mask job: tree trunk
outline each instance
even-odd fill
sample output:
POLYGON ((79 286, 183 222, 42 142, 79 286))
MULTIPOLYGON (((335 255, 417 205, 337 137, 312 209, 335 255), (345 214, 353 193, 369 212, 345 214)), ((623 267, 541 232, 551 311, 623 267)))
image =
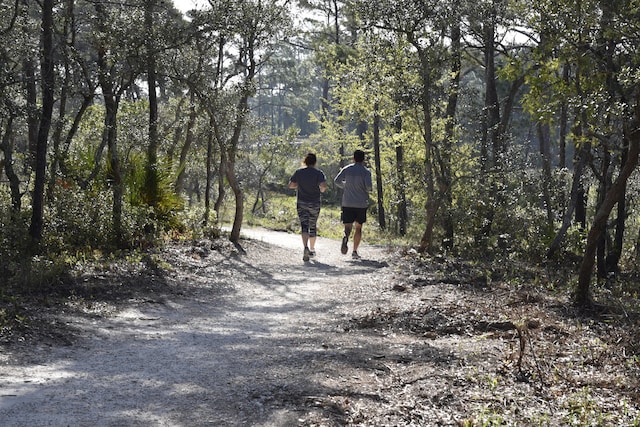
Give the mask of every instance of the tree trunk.
MULTIPOLYGON (((627 216, 626 207, 627 207, 626 200, 626 186, 620 193, 617 203, 617 212, 615 224, 615 234, 612 244, 609 246, 606 257, 606 269, 607 273, 617 273, 619 262, 623 251, 624 235, 626 227, 626 220, 627 216)), ((623 152, 621 156, 621 164, 626 164, 627 153, 623 152)))
MULTIPOLYGON (((68 175, 69 171, 65 161, 68 156, 68 153, 72 142, 80 126, 83 117, 88 108, 93 104, 94 97, 94 93, 92 93, 83 95, 83 100, 81 105, 76 114, 69 130, 65 136, 59 160, 59 164, 60 170, 63 174, 68 175)), ((79 177, 73 177, 77 179, 79 177)))
POLYGON ((32 204, 32 215, 29 233, 33 244, 38 245, 42 237, 44 208, 44 195, 46 179, 47 148, 54 103, 54 59, 53 36, 54 29, 53 14, 54 0, 44 0, 42 4, 42 60, 41 64, 42 82, 42 111, 40 119, 36 149, 34 186, 32 204))
POLYGON ((487 139, 487 146, 492 148, 492 154, 490 164, 490 168, 494 168, 499 165, 503 150, 501 139, 498 134, 498 130, 500 123, 500 117, 499 100, 497 91, 495 57, 495 10, 493 10, 484 25, 484 51, 485 73, 485 98, 484 119, 487 135, 482 137, 487 139))
MULTIPOLYGON (((438 197, 438 198, 431 201, 427 206, 427 223, 420 244, 418 251, 420 253, 429 253, 431 250, 431 245, 435 223, 438 211, 442 203, 442 197, 438 197)), ((442 194, 449 190, 443 189, 442 194)))
POLYGON ((34 62, 32 58, 28 58, 23 61, 23 71, 26 97, 27 115, 26 119, 27 123, 28 147, 28 158, 26 163, 32 171, 35 167, 35 161, 37 146, 39 123, 37 85, 34 62))
MULTIPOLYGON (((596 207, 596 212, 606 197, 610 187, 612 170, 611 163, 611 156, 608 144, 602 144, 603 152, 603 157, 600 176, 600 184, 598 188, 598 197, 596 207)), ((597 276, 600 278, 606 278, 606 261, 605 263, 608 231, 607 224, 599 237, 596 252, 596 256, 597 276)))
POLYGON ((123 226, 123 187, 119 156, 117 146, 117 121, 118 101, 116 97, 112 96, 105 96, 105 128, 108 151, 109 174, 113 197, 112 208, 112 217, 114 236, 114 241, 118 247, 125 247, 124 231, 123 226))
POLYGON ((406 187, 404 169, 404 154, 402 142, 400 140, 396 146, 396 166, 398 177, 398 203, 397 207, 398 225, 398 234, 405 237, 407 230, 407 222, 408 218, 406 196, 406 187))
POLYGON ((229 156, 225 169, 226 171, 227 180, 234 194, 235 202, 235 211, 233 224, 229 239, 231 242, 238 243, 240 239, 240 233, 243 220, 243 210, 244 206, 243 193, 241 186, 235 174, 235 156, 229 156))
MULTIPOLYGON (((562 100, 561 104, 559 120, 559 168, 566 168, 566 142, 567 138, 568 116, 568 104, 566 100, 562 100)), ((562 74, 564 83, 569 85, 570 67, 567 63, 563 67, 563 72, 562 74)))
POLYGON ((386 229, 386 223, 384 203, 384 199, 380 153, 380 117, 378 111, 378 103, 375 104, 375 109, 373 125, 373 136, 374 156, 376 179, 377 198, 378 218, 379 225, 382 230, 386 229))
MULTIPOLYGON (((444 145, 442 151, 441 172, 445 186, 450 189, 453 181, 451 169, 451 157, 455 140, 455 134, 456 114, 459 96, 461 71, 461 32, 459 10, 459 1, 455 1, 453 5, 453 9, 456 14, 455 21, 451 29, 451 68, 450 72, 452 77, 449 86, 449 91, 446 110, 445 120, 444 145)), ((448 191, 444 197, 445 209, 446 214, 444 220, 444 235, 443 247, 448 250, 453 249, 454 235, 454 225, 450 214, 453 202, 451 192, 452 191, 448 191)))
POLYGON ((431 67, 427 53, 423 50, 419 42, 411 36, 410 41, 417 50, 421 65, 422 95, 422 99, 421 106, 423 117, 422 129, 425 148, 425 164, 426 194, 427 200, 425 209, 426 211, 426 226, 418 249, 420 253, 431 251, 432 241, 432 233, 435 220, 440 203, 440 196, 436 193, 434 171, 434 146, 432 130, 431 95, 431 67))
POLYGON ((147 61, 147 76, 149 103, 149 143, 147 151, 146 180, 144 191, 147 204, 153 207, 157 207, 160 197, 158 164, 157 153, 159 144, 158 127, 158 105, 156 88, 157 84, 155 52, 153 48, 154 38, 153 32, 155 0, 145 0, 144 20, 146 36, 145 38, 147 61))
MULTIPOLYGON (((578 282, 574 298, 576 304, 582 307, 586 307, 592 304, 591 288, 590 288, 596 250, 600 236, 604 233, 610 213, 622 194, 625 190, 628 178, 636 168, 638 161, 638 156, 640 149, 640 131, 634 129, 628 136, 629 146, 627 158, 618 177, 609 190, 605 198, 596 212, 592 226, 588 233, 585 251, 579 271, 578 282)), ((637 111, 636 118, 640 120, 640 115, 637 111)))
MULTIPOLYGON (((107 146, 108 152, 109 176, 113 195, 112 208, 112 221, 115 244, 119 247, 124 247, 125 241, 124 236, 122 212, 123 195, 122 180, 119 155, 117 148, 117 114, 119 106, 119 98, 114 92, 113 84, 109 79, 109 72, 105 50, 100 48, 98 57, 99 77, 100 86, 103 94, 105 106, 104 128, 103 133, 101 147, 107 146)), ((97 154, 96 163, 96 167, 93 174, 97 174, 99 158, 97 154)))
POLYGON ((541 157, 543 178, 542 182, 543 188, 543 202, 547 216, 547 225, 550 231, 553 229, 554 220, 553 216, 550 187, 552 182, 551 169, 550 129, 548 124, 537 122, 537 130, 540 148, 540 153, 541 157))
MULTIPOLYGON (((174 116, 171 125, 167 127, 173 129, 172 141, 167 150, 166 158, 167 157, 168 166, 172 168, 175 166, 175 153, 179 144, 182 142, 182 136, 184 132, 184 128, 181 122, 181 118, 183 114, 183 107, 186 101, 186 97, 181 95, 173 113, 174 116)), ((192 91, 191 99, 193 100, 193 93, 192 91)), ((175 182, 174 187, 175 189, 175 182)))
MULTIPOLYGON (((69 88, 70 76, 71 78, 68 56, 67 46, 66 42, 68 34, 69 27, 68 23, 71 17, 72 9, 68 9, 65 11, 64 24, 64 28, 62 36, 63 40, 61 44, 62 56, 64 63, 64 77, 61 85, 57 123, 53 130, 52 139, 53 148, 52 159, 49 172, 49 177, 48 186, 46 194, 46 199, 50 202, 54 199, 55 187, 57 178, 59 161, 61 156, 60 149, 62 136, 62 132, 64 125, 69 88)), ((73 8, 73 4, 65 6, 68 8, 73 8)))
POLYGON ((220 154, 220 158, 218 176, 217 184, 218 186, 218 192, 216 200, 214 204, 214 210, 216 213, 216 220, 220 222, 221 216, 221 210, 226 194, 225 178, 226 176, 226 163, 223 152, 221 150, 220 154))
POLYGON ((396 164, 397 182, 396 186, 397 194, 397 212, 396 212, 398 220, 397 229, 398 234, 402 236, 406 235, 407 227, 407 218, 406 187, 404 169, 404 157, 402 137, 401 135, 402 129, 402 117, 398 112, 394 119, 394 129, 398 136, 395 149, 396 153, 396 164))
POLYGON ((66 109, 68 88, 69 74, 68 67, 65 66, 65 76, 60 96, 57 123, 54 129, 52 137, 53 151, 53 156, 49 173, 49 182, 47 192, 47 199, 49 203, 54 199, 55 193, 55 188, 61 156, 62 131, 64 126, 64 119, 66 115, 66 109))
POLYGON ((497 91, 495 59, 495 19, 496 11, 492 8, 483 25, 483 31, 485 78, 484 108, 482 118, 481 153, 481 168, 486 182, 487 193, 486 197, 490 202, 485 213, 484 224, 479 233, 479 240, 483 240, 492 233, 495 210, 494 206, 500 204, 497 192, 496 173, 500 169, 503 155, 501 138, 499 138, 500 117, 499 100, 497 91), (492 175, 487 173, 493 171, 492 175))
POLYGON ((191 147, 195 139, 194 130, 197 118, 197 110, 195 100, 195 95, 192 93, 190 97, 189 118, 187 123, 186 136, 185 140, 180 153, 178 173, 176 180, 175 187, 176 192, 179 193, 183 190, 184 186, 185 171, 187 158, 191 147))
MULTIPOLYGON (((203 225, 207 226, 209 222, 210 212, 210 203, 212 183, 213 176, 212 175, 213 149, 213 140, 214 138, 212 132, 209 132, 207 140, 206 172, 205 197, 205 209, 203 221, 203 225)), ((217 200, 214 209, 217 214, 218 219, 219 217, 219 203, 217 200)))
POLYGON ((8 116, 7 123, 0 144, 0 149, 4 155, 4 159, 3 163, 6 175, 9 183, 11 198, 11 215, 12 219, 18 219, 21 209, 21 199, 22 195, 20 191, 20 180, 13 167, 14 163, 13 158, 13 146, 12 142, 13 134, 13 116, 8 116))

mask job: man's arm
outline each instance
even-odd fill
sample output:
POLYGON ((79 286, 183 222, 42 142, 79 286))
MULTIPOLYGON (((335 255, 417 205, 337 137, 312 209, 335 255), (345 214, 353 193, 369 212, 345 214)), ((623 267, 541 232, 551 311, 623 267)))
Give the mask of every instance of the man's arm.
POLYGON ((325 192, 327 188, 327 184, 326 181, 322 181, 321 183, 320 181, 319 188, 322 193, 324 193, 325 192))

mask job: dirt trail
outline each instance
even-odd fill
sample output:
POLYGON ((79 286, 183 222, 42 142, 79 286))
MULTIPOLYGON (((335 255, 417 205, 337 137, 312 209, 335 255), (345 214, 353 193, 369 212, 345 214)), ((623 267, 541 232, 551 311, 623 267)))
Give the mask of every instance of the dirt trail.
POLYGON ((0 353, 0 426, 233 426, 237 425, 282 426, 335 422, 344 416, 326 399, 347 383, 354 364, 369 364, 382 350, 374 338, 345 336, 344 323, 363 304, 374 304, 384 290, 389 271, 385 249, 362 244, 362 261, 355 261, 339 253, 339 243, 320 238, 317 245, 318 257, 310 263, 302 263, 299 236, 262 230, 244 231, 253 241, 245 241, 246 252, 219 257, 207 248, 195 253, 186 247, 173 254, 171 273, 163 279, 184 290, 171 295, 150 295, 147 299, 132 301, 125 309, 107 317, 63 315, 58 320, 79 331, 81 338, 69 346, 38 346, 25 355, 0 353))
POLYGON ((241 250, 226 241, 172 244, 148 263, 83 265, 81 274, 53 299, 54 305, 34 313, 43 326, 23 344, 0 345, 0 427, 258 426, 430 426, 491 425, 531 426, 588 425, 640 425, 640 364, 632 351, 638 347, 636 322, 627 326, 577 317, 562 294, 546 292, 526 274, 518 285, 510 275, 504 283, 497 276, 488 283, 486 266, 454 259, 401 256, 379 247, 363 245, 360 261, 340 254, 340 242, 319 238, 317 259, 303 263, 300 236, 262 230, 245 230, 241 250))

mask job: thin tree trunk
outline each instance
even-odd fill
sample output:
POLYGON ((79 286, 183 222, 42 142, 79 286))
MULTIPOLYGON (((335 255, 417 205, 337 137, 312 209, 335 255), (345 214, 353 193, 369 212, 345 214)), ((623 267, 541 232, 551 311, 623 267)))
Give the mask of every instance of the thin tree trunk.
POLYGON ((23 70, 26 98, 27 116, 28 154, 30 154, 24 167, 28 166, 32 171, 35 167, 35 160, 37 148, 39 121, 37 91, 37 83, 35 73, 35 66, 32 58, 28 58, 23 61, 23 70))
MULTIPOLYGON (((596 207, 596 212, 606 197, 610 187, 611 176, 611 156, 609 148, 607 144, 602 144, 603 151, 602 170, 601 168, 600 184, 598 190, 598 197, 596 207)), ((608 231, 608 227, 606 226, 599 238, 596 253, 597 276, 600 278, 606 278, 606 251, 608 231)))
MULTIPOLYGON (((165 128, 174 130, 173 131, 172 141, 167 150, 167 161, 169 167, 173 168, 175 164, 175 153, 179 144, 182 140, 182 136, 184 131, 184 127, 180 121, 183 114, 183 107, 187 97, 181 96, 177 105, 173 113, 174 117, 171 123, 165 128)), ((193 92, 190 98, 193 99, 193 92)))
POLYGON ((185 170, 187 157, 191 147, 195 139, 194 132, 195 125, 197 118, 197 108, 195 102, 195 96, 193 93, 190 97, 189 118, 187 124, 186 137, 180 153, 178 172, 175 185, 175 189, 178 193, 182 191, 184 187, 185 170))
MULTIPOLYGON (((207 140, 206 172, 205 199, 205 209, 203 221, 203 225, 207 226, 209 222, 210 212, 210 203, 212 183, 212 178, 213 144, 213 140, 214 138, 212 132, 209 132, 207 140)), ((217 214, 219 213, 219 207, 217 200, 214 208, 217 214)))
POLYGON ((13 132, 13 123, 14 117, 10 116, 7 120, 6 126, 0 144, 0 149, 4 156, 4 169, 9 183, 11 198, 11 215, 13 219, 17 219, 21 210, 21 199, 22 195, 20 191, 20 181, 18 176, 13 168, 14 163, 13 158, 13 146, 12 142, 13 132))
POLYGON ((146 196, 146 202, 153 207, 157 207, 160 197, 158 162, 157 153, 159 144, 158 127, 158 105, 156 88, 157 84, 155 53, 153 47, 154 38, 153 33, 154 20, 153 15, 155 4, 155 0, 146 0, 145 5, 144 19, 146 36, 147 74, 147 78, 149 97, 149 143, 147 151, 147 164, 145 192, 146 196))
MULTIPOLYGON (((402 137, 397 139, 395 148, 396 156, 396 163, 397 183, 396 187, 397 191, 397 212, 396 212, 398 220, 398 234, 402 236, 406 235, 407 227, 407 206, 405 189, 406 191, 404 168, 404 157, 402 137)), ((394 125, 395 131, 398 135, 402 132, 402 116, 398 113, 394 119, 394 125)))
POLYGON ((73 14, 73 2, 66 2, 63 32, 62 37, 63 41, 61 44, 62 56, 64 63, 64 77, 61 86, 57 123, 52 134, 53 155, 50 167, 49 176, 49 180, 46 198, 50 203, 54 198, 55 188, 61 155, 60 150, 61 150, 62 134, 66 113, 69 88, 69 84, 71 76, 69 64, 69 55, 67 47, 67 40, 69 33, 69 23, 73 14))
POLYGON ((549 230, 553 229, 553 225, 554 221, 551 200, 550 186, 552 181, 551 170, 551 160, 550 137, 550 130, 548 125, 539 122, 537 125, 538 136, 540 147, 540 153, 541 157, 543 178, 542 182, 543 188, 543 202, 547 216, 547 224, 549 230))
POLYGON ((382 177, 380 153, 380 117, 378 111, 378 105, 376 102, 375 107, 375 111, 373 125, 374 128, 373 133, 374 159, 375 164, 377 199, 378 218, 379 226, 382 230, 386 229, 386 223, 384 203, 384 198, 382 177))
MULTIPOLYGON (((114 92, 113 84, 109 79, 109 71, 105 51, 101 49, 98 56, 99 78, 100 86, 104 97, 105 109, 104 126, 101 147, 99 151, 100 154, 106 144, 108 151, 108 158, 110 177, 110 183, 112 190, 113 197, 112 206, 112 222, 115 242, 118 247, 124 247, 124 236, 122 212, 123 194, 121 170, 120 169, 120 161, 117 148, 117 114, 119 106, 119 98, 114 92)), ((99 153, 96 156, 96 166, 92 175, 97 174, 99 166, 99 153)))
POLYGON ((226 161, 225 161, 223 152, 221 149, 220 154, 220 158, 218 176, 217 184, 218 186, 218 192, 216 200, 214 204, 214 210, 216 213, 216 220, 220 222, 221 216, 221 210, 226 194, 225 178, 226 174, 226 161))
POLYGON ((402 142, 399 142, 396 148, 396 166, 398 177, 398 196, 399 202, 397 207, 398 225, 398 232, 401 236, 405 236, 407 231, 407 222, 408 218, 406 196, 406 187, 404 169, 404 152, 402 142))
MULTIPOLYGON (((561 104, 559 122, 559 168, 566 168, 566 142, 567 138, 568 116, 568 103, 563 100, 561 104)), ((569 80, 570 70, 570 66, 566 63, 563 67, 563 80, 568 86, 569 80)))
POLYGON ((411 38, 411 42, 418 51, 421 63, 422 93, 422 112, 424 121, 422 125, 424 145, 425 145, 425 158, 426 192, 427 199, 426 206, 426 223, 425 230, 421 239, 418 251, 422 253, 431 251, 433 230, 438 209, 441 203, 441 197, 436 193, 434 171, 434 146, 432 130, 431 97, 431 80, 430 75, 431 67, 426 53, 422 50, 419 42, 411 38))
MULTIPOLYGON (((618 270, 618 265, 622 254, 624 239, 624 235, 626 227, 626 220, 627 216, 626 209, 627 206, 626 201, 627 191, 626 193, 626 186, 620 193, 617 203, 617 212, 615 224, 615 232, 612 244, 609 246, 606 257, 606 269, 607 273, 616 273, 618 270)), ((621 164, 626 164, 627 153, 623 152, 621 159, 621 164)))
POLYGON ((479 239, 484 239, 492 233, 495 210, 494 205, 499 204, 496 181, 497 177, 496 173, 500 170, 503 156, 502 142, 499 136, 500 116, 499 100, 497 91, 495 57, 495 19, 496 11, 492 9, 490 15, 484 23, 483 36, 484 48, 485 82, 484 105, 482 120, 481 151, 481 170, 487 183, 487 197, 494 203, 488 203, 483 226, 479 231, 479 239), (489 174, 490 170, 494 173, 489 174))
POLYGON ((114 236, 114 241, 118 247, 125 247, 123 223, 123 187, 119 156, 117 146, 117 121, 118 101, 116 97, 112 96, 105 96, 105 128, 108 151, 108 157, 110 177, 113 197, 112 208, 112 217, 114 236))
MULTIPOLYGON (((456 20, 451 29, 451 81, 449 85, 449 91, 446 110, 445 121, 445 127, 444 146, 442 152, 442 171, 443 181, 447 188, 451 188, 453 180, 451 169, 451 157, 452 149, 455 139, 455 134, 456 114, 459 96, 461 71, 461 34, 459 10, 459 1, 454 1, 453 8, 456 14, 456 20)), ((445 208, 446 214, 444 220, 444 229, 445 235, 443 243, 443 247, 449 250, 453 248, 454 234, 454 225, 450 214, 453 202, 450 190, 445 194, 445 208)))
POLYGON ((54 0, 44 0, 42 4, 42 61, 41 65, 42 81, 42 111, 38 133, 35 162, 35 175, 32 205, 32 215, 29 233, 33 244, 38 245, 42 237, 44 209, 44 195, 46 179, 47 148, 54 103, 54 59, 53 36, 54 27, 53 14, 54 0))
MULTIPOLYGON (((431 201, 427 206, 427 223, 420 244, 418 251, 420 253, 429 253, 431 250, 431 244, 433 232, 435 225, 437 213, 442 203, 443 197, 439 197, 431 201)), ((443 193, 449 190, 443 189, 442 195, 443 193)))
POLYGON ((65 137, 59 161, 60 163, 60 169, 63 174, 68 174, 68 169, 65 165, 65 160, 68 156, 68 153, 72 142, 80 126, 83 117, 88 108, 92 105, 94 98, 94 93, 92 93, 83 95, 83 100, 81 105, 75 115, 70 128, 65 137))
POLYGON ((492 11, 491 15, 484 24, 484 51, 485 73, 485 117, 486 127, 488 146, 492 147, 492 153, 490 165, 493 169, 498 166, 504 150, 501 139, 498 134, 500 122, 500 117, 499 102, 497 90, 495 58, 495 11, 492 11))
POLYGON ((59 103, 57 124, 54 129, 52 137, 53 149, 53 156, 49 173, 49 183, 47 191, 47 199, 50 201, 54 199, 55 187, 61 156, 61 148, 62 132, 64 124, 64 118, 66 115, 66 108, 68 88, 69 74, 68 67, 65 65, 65 76, 61 91, 59 103))
POLYGON ((227 180, 234 194, 235 202, 235 211, 233 224, 229 239, 231 242, 238 243, 240 239, 240 233, 243 220, 243 210, 244 206, 243 193, 241 186, 235 174, 235 156, 228 156, 225 168, 227 180))

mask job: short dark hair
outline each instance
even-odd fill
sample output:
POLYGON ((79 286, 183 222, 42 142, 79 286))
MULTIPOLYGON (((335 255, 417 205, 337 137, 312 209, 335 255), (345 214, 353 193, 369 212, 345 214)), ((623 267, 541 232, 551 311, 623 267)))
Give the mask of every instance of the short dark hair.
POLYGON ((316 155, 313 153, 307 153, 303 161, 304 164, 308 166, 313 166, 316 164, 317 160, 316 155))
POLYGON ((356 162, 363 162, 365 158, 365 154, 363 150, 358 149, 354 151, 353 157, 356 162))

